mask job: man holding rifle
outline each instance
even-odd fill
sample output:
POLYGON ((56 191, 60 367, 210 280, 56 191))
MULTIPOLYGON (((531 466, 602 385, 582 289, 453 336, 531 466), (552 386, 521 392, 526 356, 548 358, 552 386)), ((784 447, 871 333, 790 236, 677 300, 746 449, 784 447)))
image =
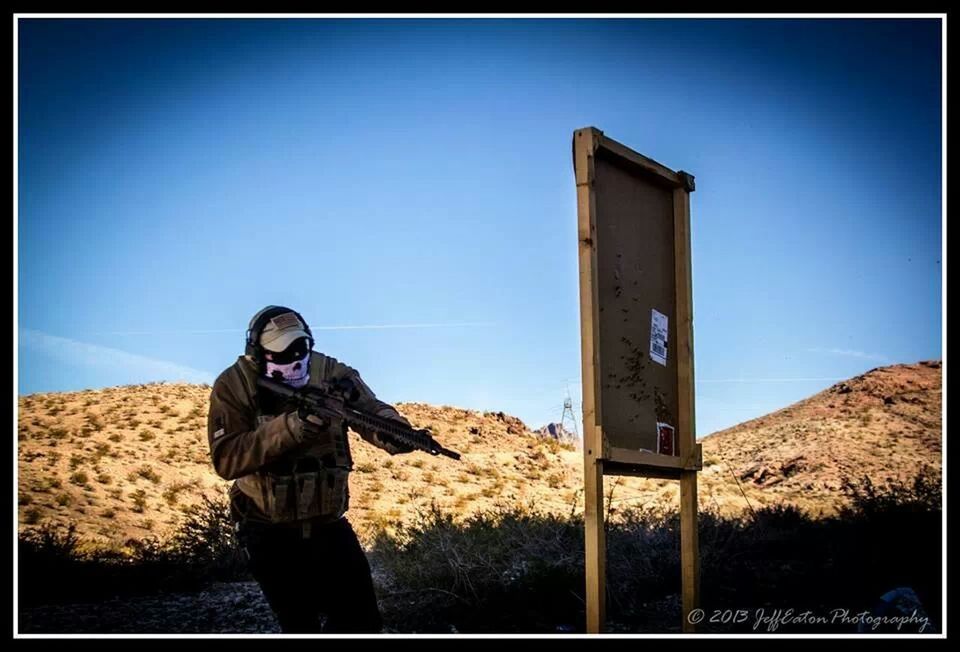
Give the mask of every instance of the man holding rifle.
POLYGON ((212 387, 208 423, 208 439, 214 468, 222 478, 235 481, 230 490, 231 512, 252 571, 284 632, 379 632, 382 626, 368 561, 345 514, 348 508, 348 478, 352 465, 346 428, 351 427, 365 440, 395 455, 418 449, 460 457, 438 445, 425 431, 415 430, 392 406, 377 399, 353 368, 313 350, 314 339, 306 322, 296 311, 280 306, 267 306, 253 317, 247 330, 245 354, 219 376, 212 387), (321 627, 320 614, 326 614, 326 623, 321 627))

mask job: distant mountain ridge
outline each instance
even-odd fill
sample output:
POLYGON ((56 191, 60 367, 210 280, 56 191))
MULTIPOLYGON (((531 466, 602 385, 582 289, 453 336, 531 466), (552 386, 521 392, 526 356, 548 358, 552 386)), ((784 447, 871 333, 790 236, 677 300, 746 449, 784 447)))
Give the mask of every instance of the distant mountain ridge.
POLYGON ((574 443, 579 441, 578 435, 565 429, 563 425, 559 423, 551 422, 534 431, 538 435, 551 438, 559 441, 570 442, 574 443))

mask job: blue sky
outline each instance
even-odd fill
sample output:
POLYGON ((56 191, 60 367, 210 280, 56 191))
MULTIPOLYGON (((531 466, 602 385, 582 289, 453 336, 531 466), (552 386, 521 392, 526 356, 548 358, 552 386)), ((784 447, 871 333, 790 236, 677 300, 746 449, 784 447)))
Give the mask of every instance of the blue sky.
POLYGON ((251 315, 268 303, 294 306, 316 328, 317 348, 356 367, 381 398, 507 411, 535 427, 560 418, 567 387, 579 406, 580 364, 575 192, 570 143, 574 129, 592 125, 649 157, 697 176, 697 191, 691 196, 698 436, 764 414, 876 366, 941 357, 941 26, 938 20, 667 20, 663 19, 501 20, 37 20, 19 21, 18 391, 28 393, 179 379, 208 383, 242 352, 243 331, 251 315))

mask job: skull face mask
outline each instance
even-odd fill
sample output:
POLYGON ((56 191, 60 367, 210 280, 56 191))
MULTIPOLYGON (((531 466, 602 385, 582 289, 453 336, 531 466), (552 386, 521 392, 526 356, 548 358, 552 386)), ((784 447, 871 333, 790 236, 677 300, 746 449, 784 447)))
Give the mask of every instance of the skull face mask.
POLYGON ((306 385, 309 380, 309 354, 302 360, 287 364, 280 364, 269 362, 266 365, 266 376, 271 379, 281 381, 288 385, 296 388, 300 388, 306 385))
POLYGON ((309 380, 309 365, 310 353, 307 340, 304 338, 296 340, 288 349, 280 353, 266 352, 266 367, 265 376, 271 379, 282 382, 294 388, 300 388, 306 385, 309 380))

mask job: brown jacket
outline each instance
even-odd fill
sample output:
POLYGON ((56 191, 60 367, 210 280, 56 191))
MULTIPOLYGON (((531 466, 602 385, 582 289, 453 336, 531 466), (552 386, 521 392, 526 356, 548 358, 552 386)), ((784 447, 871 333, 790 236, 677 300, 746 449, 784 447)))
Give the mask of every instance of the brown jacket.
MULTIPOLYGON (((352 466, 346 425, 336 420, 317 437, 305 439, 302 422, 294 409, 258 396, 256 364, 246 356, 240 356, 236 363, 220 374, 212 387, 208 420, 208 441, 214 468, 222 478, 236 481, 230 489, 235 516, 257 521, 278 523, 311 520, 335 520, 347 512, 349 497, 347 477, 352 466)), ((407 423, 392 406, 379 400, 361 379, 357 371, 333 358, 314 351, 310 358, 310 386, 320 387, 326 382, 349 378, 361 393, 354 405, 361 410, 407 423)), ((404 451, 380 439, 375 432, 357 432, 367 441, 393 454, 404 451)))

